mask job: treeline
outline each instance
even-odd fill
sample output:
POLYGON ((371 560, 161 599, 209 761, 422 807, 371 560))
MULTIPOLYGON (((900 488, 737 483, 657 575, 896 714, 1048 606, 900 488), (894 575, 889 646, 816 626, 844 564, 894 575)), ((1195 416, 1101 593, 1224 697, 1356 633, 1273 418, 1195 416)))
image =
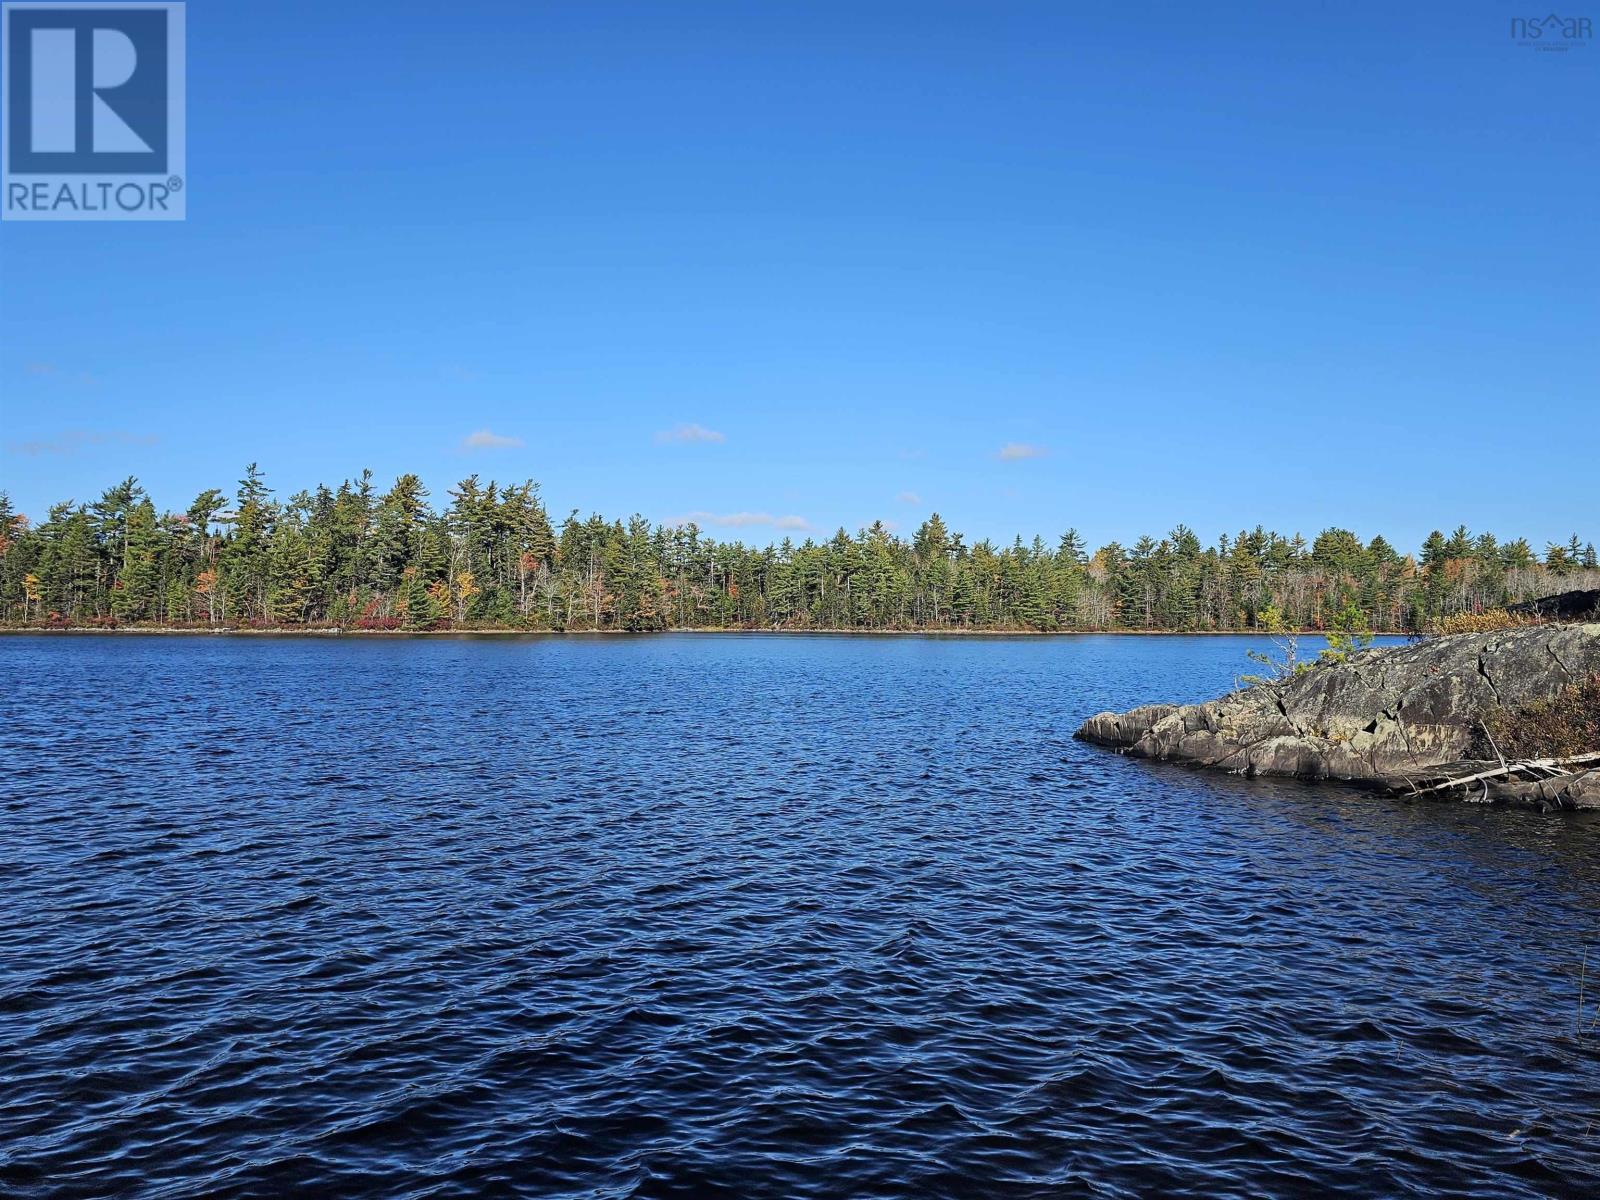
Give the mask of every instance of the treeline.
POLYGON ((417 475, 405 475, 380 492, 367 471, 357 479, 279 500, 253 464, 233 497, 208 489, 182 512, 162 512, 131 477, 88 504, 63 502, 33 525, 0 492, 0 619, 9 624, 60 626, 160 625, 388 629, 482 628, 659 630, 673 628, 875 629, 1248 629, 1270 606, 1299 628, 1322 629, 1353 603, 1378 630, 1425 630, 1443 618, 1576 587, 1600 587, 1593 542, 1547 543, 1540 553, 1524 538, 1504 542, 1463 528, 1432 534, 1414 557, 1379 536, 1365 542, 1345 529, 1326 529, 1311 542, 1255 527, 1206 545, 1188 528, 1091 551, 1073 529, 1051 546, 1041 540, 969 544, 934 514, 907 540, 878 523, 862 531, 764 547, 712 540, 693 525, 653 526, 639 515, 622 522, 571 512, 556 528, 533 481, 505 487, 469 476, 436 508, 417 475))

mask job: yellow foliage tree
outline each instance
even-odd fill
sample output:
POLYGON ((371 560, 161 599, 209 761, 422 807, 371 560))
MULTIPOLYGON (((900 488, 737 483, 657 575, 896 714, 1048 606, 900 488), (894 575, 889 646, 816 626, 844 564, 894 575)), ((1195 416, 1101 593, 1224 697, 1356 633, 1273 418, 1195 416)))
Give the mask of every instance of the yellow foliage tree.
POLYGON ((455 586, 457 601, 457 622, 464 622, 467 607, 472 597, 478 595, 481 590, 476 584, 474 574, 469 570, 463 570, 457 573, 455 586))
POLYGON ((442 580, 434 580, 428 587, 427 591, 431 602, 440 614, 447 614, 449 610, 450 598, 449 586, 442 580))

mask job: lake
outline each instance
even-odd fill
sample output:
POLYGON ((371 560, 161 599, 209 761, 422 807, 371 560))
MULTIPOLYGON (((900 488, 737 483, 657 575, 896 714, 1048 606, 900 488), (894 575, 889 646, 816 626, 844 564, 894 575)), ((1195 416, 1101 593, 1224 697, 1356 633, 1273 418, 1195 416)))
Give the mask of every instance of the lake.
POLYGON ((1385 799, 1346 788, 1213 777, 1127 760, 1070 738, 1093 711, 1218 694, 1246 669, 1246 639, 1223 637, 980 638, 666 635, 437 638, 2 637, 0 649, 0 1193, 27 1196, 532 1195, 602 1197, 937 1197, 1375 1195, 1575 1196, 1600 1191, 1600 1033, 1574 1035, 1585 944, 1590 1017, 1600 992, 1600 819, 1385 799))

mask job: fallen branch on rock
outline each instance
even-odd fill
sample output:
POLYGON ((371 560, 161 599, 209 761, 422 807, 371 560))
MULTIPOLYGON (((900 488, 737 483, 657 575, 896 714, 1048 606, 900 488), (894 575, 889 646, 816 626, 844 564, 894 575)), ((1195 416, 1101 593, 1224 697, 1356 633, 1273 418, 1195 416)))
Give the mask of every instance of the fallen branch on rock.
POLYGON ((1476 773, 1446 778, 1429 786, 1416 789, 1416 795, 1423 795, 1463 787, 1470 784, 1505 778, 1514 778, 1518 773, 1538 778, 1536 772, 1545 771, 1548 777, 1572 774, 1574 769, 1592 764, 1600 764, 1600 751, 1580 755, 1503 763, 1498 767, 1476 773))

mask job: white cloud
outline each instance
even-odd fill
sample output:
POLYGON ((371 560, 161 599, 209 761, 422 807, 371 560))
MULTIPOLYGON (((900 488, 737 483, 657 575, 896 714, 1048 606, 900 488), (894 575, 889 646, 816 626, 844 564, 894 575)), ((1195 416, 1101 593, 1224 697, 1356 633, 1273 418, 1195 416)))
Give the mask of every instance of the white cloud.
POLYGON ((813 528, 805 518, 795 515, 775 516, 771 513, 743 511, 721 514, 704 511, 695 511, 668 520, 663 523, 670 526, 680 526, 692 523, 699 526, 713 525, 727 528, 767 527, 787 531, 804 531, 813 528))
POLYGON ((525 444, 521 438, 496 434, 486 428, 467 435, 460 444, 460 449, 467 450, 503 448, 520 448, 525 444))
POLYGON ((93 386, 99 383, 98 377, 91 372, 83 370, 69 372, 52 361, 36 360, 25 363, 22 369, 26 374, 41 379, 51 379, 58 385, 63 383, 93 386))
POLYGON ((152 446, 159 440, 155 435, 137 434, 121 431, 102 431, 74 430, 50 439, 7 444, 7 449, 13 453, 33 457, 46 454, 68 455, 90 446, 113 444, 128 446, 152 446))
POLYGON ((921 503, 921 498, 919 494, 913 491, 900 491, 896 496, 896 500, 899 502, 912 505, 917 505, 921 503))
POLYGON ((1011 442, 1002 447, 997 453, 996 457, 1003 461, 1016 461, 1039 458, 1046 456, 1048 452, 1045 447, 1027 443, 1011 442))
POLYGON ((657 444, 703 443, 722 444, 727 440, 722 432, 709 429, 694 423, 679 425, 670 430, 658 432, 654 439, 657 444))

